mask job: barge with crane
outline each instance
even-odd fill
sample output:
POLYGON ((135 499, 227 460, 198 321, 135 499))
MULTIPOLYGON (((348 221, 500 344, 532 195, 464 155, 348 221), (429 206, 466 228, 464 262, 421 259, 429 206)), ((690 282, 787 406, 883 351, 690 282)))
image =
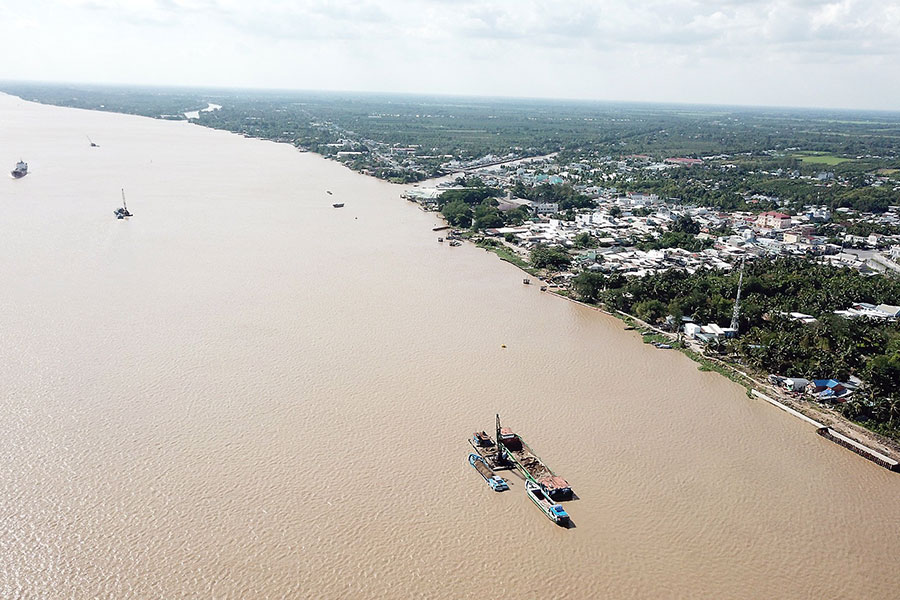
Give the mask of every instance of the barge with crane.
POLYGON ((526 480, 535 484, 553 501, 568 500, 573 498, 574 494, 568 482, 543 462, 522 437, 509 428, 501 426, 499 415, 496 415, 496 442, 485 431, 477 432, 468 441, 492 469, 513 468, 519 470, 526 480))

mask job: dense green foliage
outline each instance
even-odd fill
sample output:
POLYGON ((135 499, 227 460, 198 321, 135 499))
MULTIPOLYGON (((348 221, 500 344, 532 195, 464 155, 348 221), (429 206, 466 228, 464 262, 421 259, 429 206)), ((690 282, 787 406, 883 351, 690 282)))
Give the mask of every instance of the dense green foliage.
POLYGON ((455 226, 468 228, 472 225, 473 213, 469 205, 461 200, 454 200, 442 206, 441 212, 449 224, 455 226))
POLYGON ((842 178, 842 182, 817 180, 815 176, 822 171, 821 166, 807 165, 795 158, 761 155, 736 158, 732 157, 712 160, 701 166, 660 171, 637 170, 632 172, 626 180, 617 180, 617 185, 621 190, 654 193, 664 198, 675 198, 686 203, 729 210, 745 210, 758 211, 779 208, 775 202, 752 197, 758 195, 779 199, 782 204, 780 208, 797 210, 805 204, 824 204, 832 208, 847 207, 863 212, 885 213, 889 206, 900 203, 900 194, 890 185, 879 187, 872 186, 868 175, 879 166, 900 164, 896 157, 876 160, 849 161, 829 169, 842 178))
POLYGON ((563 270, 569 267, 571 263, 571 258, 565 249, 554 246, 540 244, 534 247, 530 256, 530 262, 535 268, 556 271, 563 270))
POLYGON ((699 226, 690 216, 682 215, 670 226, 669 230, 664 232, 657 238, 640 241, 635 245, 642 250, 652 250, 678 247, 693 252, 697 252, 712 247, 713 241, 706 239, 701 239, 694 236, 701 231, 699 226))
POLYGON ((500 191, 494 188, 482 186, 466 189, 451 189, 442 193, 438 200, 439 205, 455 201, 460 201, 472 206, 480 204, 486 200, 500 195, 500 191))
POLYGON ((712 247, 713 241, 706 239, 701 239, 691 234, 675 231, 666 231, 657 238, 641 241, 636 244, 637 248, 645 251, 649 250, 679 247, 692 252, 698 252, 704 249, 712 247))
POLYGON ((560 212, 573 209, 592 208, 598 205, 595 201, 577 191, 569 184, 542 184, 534 186, 527 186, 518 182, 511 191, 518 197, 541 203, 558 203, 560 212))

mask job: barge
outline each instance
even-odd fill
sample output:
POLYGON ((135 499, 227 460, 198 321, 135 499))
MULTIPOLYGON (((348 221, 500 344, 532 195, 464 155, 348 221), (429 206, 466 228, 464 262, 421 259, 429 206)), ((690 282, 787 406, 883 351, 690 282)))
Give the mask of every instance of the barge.
POLYGON ((554 502, 544 491, 541 486, 531 481, 526 481, 526 493, 535 505, 552 521, 561 526, 567 526, 570 521, 570 517, 561 505, 554 502))
POLYGON ((478 455, 485 460, 490 468, 497 470, 510 468, 508 462, 501 459, 499 455, 499 449, 490 436, 484 431, 476 432, 468 439, 470 444, 478 455))
POLYGON ((526 479, 540 486, 552 500, 570 500, 573 496, 573 491, 566 480, 552 471, 534 452, 521 436, 515 433, 509 428, 499 428, 498 445, 503 454, 500 458, 508 458, 522 472, 526 479))
POLYGON ((469 464, 484 478, 492 490, 499 492, 504 491, 509 489, 507 482, 502 478, 495 474, 485 460, 479 455, 471 452, 468 458, 469 464))

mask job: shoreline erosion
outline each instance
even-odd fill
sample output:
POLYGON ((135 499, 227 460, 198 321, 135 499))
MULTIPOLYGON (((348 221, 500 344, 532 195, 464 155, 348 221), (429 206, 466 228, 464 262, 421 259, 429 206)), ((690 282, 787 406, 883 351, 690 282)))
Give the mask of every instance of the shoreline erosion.
MULTIPOLYGON (((804 418, 829 428, 876 453, 885 453, 890 460, 900 460, 900 444, 847 419, 841 415, 824 407, 789 397, 760 377, 748 374, 725 361, 699 353, 688 347, 675 346, 677 350, 698 364, 700 370, 713 370, 745 388, 748 396, 761 398, 798 418, 804 418), (773 400, 767 394, 774 395, 778 400, 773 400)), ((649 331, 673 341, 678 337, 674 334, 663 331, 629 314, 619 311, 611 312, 601 305, 589 304, 558 291, 551 285, 546 291, 559 297, 626 322, 631 321, 640 325, 642 331, 649 331)), ((310 152, 322 158, 338 164, 350 171, 377 181, 384 181, 393 185, 405 185, 390 182, 370 174, 353 169, 332 157, 297 147, 290 142, 245 134, 207 126, 188 118, 184 122, 215 131, 224 131, 241 137, 290 145, 300 152, 310 152)), ((549 285, 537 271, 504 256, 494 247, 479 244, 464 235, 463 241, 471 242, 475 246, 497 255, 501 261, 509 263, 524 273, 539 280, 542 285, 549 285)), ((429 184, 452 178, 453 174, 417 181, 415 185, 429 184)), ((2 92, 25 102, 68 108, 78 108, 30 100, 17 95, 2 92)), ((105 112, 156 119, 155 117, 125 112, 101 110, 105 112)), ((209 103, 203 111, 215 110, 219 106, 209 103)), ((828 435, 824 435, 838 444, 848 446, 828 435)), ((438 223, 447 223, 438 213, 438 223)), ((881 464, 892 471, 900 470, 887 465, 881 464)), ((80 109, 95 112, 99 109, 80 109)), ((519 160, 529 160, 536 157, 527 157, 519 160)))

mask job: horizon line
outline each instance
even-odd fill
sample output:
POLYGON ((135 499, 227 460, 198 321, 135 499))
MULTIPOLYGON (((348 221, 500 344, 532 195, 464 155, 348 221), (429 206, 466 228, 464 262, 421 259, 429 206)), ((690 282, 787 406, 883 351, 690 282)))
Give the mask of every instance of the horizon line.
POLYGON ((0 86, 11 85, 38 85, 42 86, 111 88, 128 89, 198 91, 215 92, 238 92, 316 94, 378 95, 406 97, 454 98, 458 99, 570 103, 620 105, 639 105, 714 109, 718 108, 805 111, 833 111, 867 113, 900 114, 900 109, 874 108, 854 108, 834 106, 815 106, 756 104, 737 104, 688 101, 617 100, 613 99, 483 94, 465 94, 370 90, 289 88, 237 86, 165 84, 32 80, 0 79, 0 86))

